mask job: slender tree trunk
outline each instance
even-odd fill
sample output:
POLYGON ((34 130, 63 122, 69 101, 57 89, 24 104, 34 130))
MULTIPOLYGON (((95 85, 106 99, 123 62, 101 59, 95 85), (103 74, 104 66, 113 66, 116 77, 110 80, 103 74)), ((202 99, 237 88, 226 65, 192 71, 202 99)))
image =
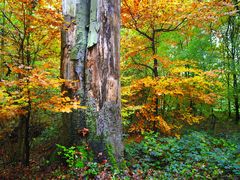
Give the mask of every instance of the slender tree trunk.
MULTIPOLYGON (((235 110, 235 121, 238 125, 240 119, 239 110, 239 97, 238 82, 238 78, 239 74, 238 73, 239 57, 239 34, 240 30, 239 25, 239 14, 235 14, 231 16, 229 16, 228 20, 227 29, 226 29, 224 42, 226 47, 227 47, 226 50, 228 57, 231 62, 230 68, 233 75, 233 95, 235 110)), ((235 6, 236 10, 239 8, 236 1, 232 1, 235 6)))
POLYGON ((237 18, 235 17, 230 17, 229 20, 229 27, 228 27, 230 42, 231 46, 228 48, 231 48, 230 54, 231 54, 232 65, 233 77, 233 93, 235 109, 235 121, 238 125, 240 119, 239 112, 239 101, 238 88, 237 71, 237 67, 236 69, 238 58, 238 53, 237 55, 238 49, 237 41, 238 39, 238 35, 234 34, 239 32, 239 26, 238 28, 236 24, 237 18))
MULTIPOLYGON (((23 165, 27 166, 29 165, 30 155, 30 141, 29 132, 31 113, 31 99, 30 90, 28 89, 27 94, 28 99, 27 104, 27 106, 22 110, 26 111, 26 114, 22 115, 20 118, 18 128, 18 139, 17 160, 21 161, 23 165)), ((21 61, 22 65, 26 66, 30 66, 32 60, 31 56, 31 52, 29 51, 30 43, 30 32, 29 34, 28 29, 30 26, 31 21, 25 17, 28 15, 32 15, 35 7, 34 5, 31 10, 26 7, 22 3, 24 21, 23 22, 23 35, 19 49, 19 58, 21 61)), ((19 79, 23 78, 24 76, 25 75, 19 74, 19 79)), ((28 79, 27 82, 27 89, 28 87, 29 81, 28 79)))
MULTIPOLYGON (((21 162, 23 165, 27 166, 29 165, 30 153, 30 137, 29 132, 31 113, 31 102, 30 91, 28 88, 27 95, 28 98, 27 105, 23 110, 26 111, 26 114, 21 115, 19 120, 18 129, 18 143, 17 147, 18 147, 16 154, 16 160, 21 162)), ((27 61, 29 61, 30 63, 30 61, 27 57, 27 61)), ((29 83, 29 80, 26 81, 29 83)), ((30 56, 29 57, 30 59, 30 56)))
POLYGON ((228 116, 230 119, 231 115, 231 104, 230 89, 230 75, 228 72, 227 77, 227 89, 228 93, 227 97, 228 105, 228 116))
POLYGON ((20 119, 18 129, 19 127, 18 138, 18 151, 17 156, 23 165, 27 166, 29 165, 30 153, 29 135, 29 130, 30 114, 30 110, 28 110, 27 114, 21 117, 20 119))
POLYGON ((77 132, 83 128, 88 128, 90 132, 88 139, 90 145, 96 153, 102 152, 107 154, 107 150, 111 147, 117 161, 121 161, 123 155, 122 134, 122 129, 120 109, 121 108, 120 101, 120 46, 120 0, 79 0, 75 5, 73 0, 63 0, 63 13, 65 18, 67 31, 63 29, 62 36, 62 55, 61 76, 66 79, 80 81, 70 86, 66 84, 63 89, 68 91, 69 95, 74 98, 80 98, 82 105, 88 106, 86 110, 80 110, 65 116, 65 121, 72 123, 65 130, 72 142, 79 144, 81 140, 77 132))
POLYGON ((234 94, 234 98, 235 112, 235 120, 236 124, 238 124, 240 119, 239 112, 239 103, 238 92, 238 88, 237 75, 235 74, 233 74, 233 82, 234 94))
MULTIPOLYGON (((2 26, 1 31, 1 52, 5 53, 4 52, 5 40, 4 41, 5 31, 5 26, 6 22, 5 17, 2 12, 2 18, 1 16, 2 20, 1 25, 2 26)), ((3 69, 5 58, 4 59, 4 54, 1 54, 0 58, 1 60, 0 64, 2 71, 1 69, 0 80, 4 77, 4 73, 3 69)), ((5 0, 3 2, 3 8, 5 8, 5 0)))
MULTIPOLYGON (((154 59, 153 70, 154 79, 155 78, 157 79, 159 75, 158 74, 158 61, 155 57, 154 59)), ((157 50, 155 42, 155 32, 153 29, 152 36, 152 52, 153 56, 156 55, 157 51, 157 50)), ((159 100, 157 94, 154 99, 155 108, 154 115, 157 116, 158 116, 159 112, 159 100)), ((154 121, 154 127, 153 127, 156 132, 157 130, 157 125, 156 123, 158 122, 154 121)))
MULTIPOLYGON (((31 110, 29 109, 27 109, 27 113, 26 115, 22 115, 19 120, 18 129, 18 142, 17 149, 18 147, 16 154, 16 160, 21 162, 23 165, 28 166, 29 164, 30 151, 29 136, 29 130, 30 116, 31 110)), ((26 108, 31 108, 29 107, 28 107, 26 108)))

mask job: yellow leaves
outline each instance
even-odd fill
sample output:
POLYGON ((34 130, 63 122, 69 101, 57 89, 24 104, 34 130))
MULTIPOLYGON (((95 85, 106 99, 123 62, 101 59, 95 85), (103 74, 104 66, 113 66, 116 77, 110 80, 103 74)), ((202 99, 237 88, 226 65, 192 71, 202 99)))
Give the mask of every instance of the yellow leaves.
POLYGON ((65 96, 65 92, 60 93, 60 88, 62 84, 67 81, 61 79, 55 78, 54 79, 53 74, 47 71, 48 69, 43 70, 42 68, 32 68, 25 66, 20 67, 12 67, 13 71, 18 73, 22 78, 14 81, 8 81, 6 80, 0 83, 0 118, 6 119, 10 119, 16 117, 27 112, 23 109, 29 106, 29 103, 31 103, 32 110, 42 109, 57 112, 65 112, 67 113, 72 112, 73 109, 86 108, 81 106, 79 101, 65 96))
POLYGON ((25 97, 21 97, 20 93, 17 91, 14 92, 10 94, 5 86, 1 86, 0 89, 0 120, 2 121, 6 121, 6 120, 14 118, 17 115, 15 114, 20 115, 25 113, 25 111, 20 108, 27 106, 26 105, 26 99, 25 97))
POLYGON ((184 0, 185 1, 175 0, 162 0, 154 1, 146 0, 142 1, 130 0, 122 0, 122 14, 121 12, 123 28, 124 27, 131 31, 135 31, 134 37, 129 36, 125 36, 128 41, 128 43, 123 40, 124 44, 123 47, 130 49, 129 56, 132 56, 141 51, 136 48, 131 48, 128 46, 138 46, 151 47, 150 43, 152 43, 151 37, 156 36, 162 33, 179 29, 182 29, 182 32, 186 34, 194 26, 201 28, 209 29, 210 23, 215 25, 220 24, 222 16, 226 15, 226 12, 232 12, 233 8, 230 2, 222 1, 202 1, 200 2, 184 0), (139 39, 144 39, 144 41, 140 42, 139 39), (159 33, 153 33, 154 30, 159 33))
MULTIPOLYGON (((189 39, 190 32, 195 33, 191 30, 196 26, 205 29, 209 28, 209 23, 217 23, 228 8, 224 7, 221 1, 205 1, 197 2, 195 1, 181 0, 122 0, 122 21, 124 29, 123 31, 124 35, 121 41, 122 49, 122 54, 121 66, 124 71, 130 74, 132 69, 137 70, 134 72, 141 72, 141 70, 146 70, 141 73, 141 77, 136 75, 139 79, 134 79, 130 82, 122 83, 126 86, 122 87, 123 97, 124 115, 131 117, 132 125, 130 129, 131 132, 140 132, 155 128, 160 130, 165 133, 175 130, 180 127, 170 124, 167 120, 179 113, 174 110, 179 109, 184 109, 190 106, 190 102, 198 104, 215 104, 217 97, 214 91, 218 91, 222 84, 215 79, 218 77, 216 72, 204 72, 197 67, 197 64, 190 60, 169 60, 173 54, 162 54, 165 50, 160 41, 164 39, 163 33, 181 29, 180 34, 187 34, 189 39), (149 77, 154 72, 156 65, 158 69, 158 77, 149 77), (135 106, 140 108, 134 109, 135 106), (159 112, 155 112, 157 108, 159 112)), ((182 120, 188 124, 195 123, 201 120, 201 117, 192 116, 192 112, 188 111, 182 116, 176 117, 176 120, 182 120)), ((174 47, 178 47, 175 40, 169 41, 167 43, 174 47)), ((190 40, 183 41, 183 45, 190 40)))
POLYGON ((149 29, 151 28, 156 29, 158 25, 159 26, 163 28, 167 28, 169 26, 168 23, 174 24, 179 19, 181 19, 184 14, 188 14, 189 12, 189 7, 188 6, 192 4, 187 2, 188 1, 181 2, 176 0, 174 1, 167 0, 149 1, 141 1, 137 2, 137 3, 131 0, 124 0, 122 4, 122 14, 123 24, 129 28, 149 29))
POLYGON ((68 113, 72 112, 72 108, 67 106, 64 107, 58 110, 55 111, 58 112, 59 112, 59 111, 64 113, 68 113))
POLYGON ((184 73, 191 73, 195 75, 199 75, 197 74, 201 73, 201 70, 196 69, 192 69, 191 67, 191 69, 186 67, 178 67, 174 68, 171 68, 171 73, 170 71, 171 74, 182 75, 183 77, 184 73))
POLYGON ((60 45, 60 28, 62 24, 62 17, 60 9, 61 5, 61 0, 43 0, 39 1, 31 0, 23 0, 19 1, 13 0, 6 0, 6 5, 4 8, 0 6, 0 10, 4 11, 6 16, 8 20, 5 26, 5 42, 9 45, 5 47, 4 50, 7 53, 5 57, 10 56, 8 57, 18 63, 26 63, 26 59, 23 60, 19 53, 19 49, 20 43, 23 47, 25 57, 27 51, 31 52, 31 58, 38 61, 41 59, 46 61, 46 53, 49 58, 50 53, 56 57, 55 50, 56 45, 53 45, 53 43, 60 45))
POLYGON ((162 69, 166 71, 166 76, 161 76, 156 78, 148 76, 144 78, 130 81, 130 80, 125 81, 128 85, 122 88, 124 110, 123 108, 124 120, 130 117, 134 117, 132 121, 131 126, 129 129, 130 132, 140 132, 152 130, 156 128, 165 134, 171 134, 176 131, 182 126, 178 122, 173 124, 168 122, 160 115, 155 113, 156 107, 156 98, 158 98, 158 108, 160 113, 166 106, 170 107, 175 106, 177 102, 179 108, 184 111, 179 112, 174 109, 168 109, 168 116, 175 119, 188 124, 193 124, 199 122, 204 119, 200 116, 193 115, 190 109, 185 109, 189 106, 190 101, 194 103, 211 104, 215 103, 218 97, 215 93, 215 90, 218 90, 221 85, 221 83, 217 81, 217 72, 204 72, 198 69, 196 65, 189 60, 187 61, 172 61, 170 65, 166 69, 162 69))
POLYGON ((172 126, 171 128, 170 124, 167 123, 162 117, 163 116, 158 116, 156 117, 155 117, 157 121, 156 127, 159 129, 160 129, 161 132, 167 135, 170 135, 171 133, 172 126))
POLYGON ((80 101, 75 100, 68 97, 63 97, 56 95, 51 97, 49 98, 51 99, 45 99, 44 102, 42 102, 39 104, 38 105, 39 108, 45 109, 50 111, 57 112, 69 113, 73 111, 75 109, 84 109, 87 107, 81 106, 80 105, 80 101))
POLYGON ((189 124, 190 125, 194 124, 199 123, 204 119, 202 116, 193 115, 191 112, 191 110, 189 107, 188 109, 184 109, 184 111, 180 111, 176 114, 178 114, 177 118, 185 123, 189 124))
POLYGON ((40 108, 48 110, 55 112, 59 112, 68 113, 72 112, 75 109, 86 109, 86 107, 84 106, 80 106, 80 101, 75 99, 71 99, 70 97, 66 96, 66 91, 59 94, 53 96, 48 99, 46 99, 38 105, 40 108))

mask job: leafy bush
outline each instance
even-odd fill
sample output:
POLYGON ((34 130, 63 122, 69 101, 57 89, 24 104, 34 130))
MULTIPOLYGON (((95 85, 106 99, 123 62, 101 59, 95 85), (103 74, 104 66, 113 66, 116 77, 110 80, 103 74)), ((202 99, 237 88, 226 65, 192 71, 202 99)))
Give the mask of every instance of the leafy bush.
POLYGON ((57 144, 57 148, 58 148, 57 154, 61 156, 60 157, 64 159, 67 164, 69 168, 69 175, 70 175, 75 178, 77 177, 80 178, 86 177, 87 178, 93 178, 97 176, 102 170, 105 167, 103 166, 102 166, 96 162, 93 162, 93 152, 89 150, 88 149, 86 145, 76 146, 72 146, 68 148, 64 146, 57 144))
POLYGON ((82 168, 84 167, 86 162, 87 162, 88 153, 85 148, 85 146, 72 146, 68 148, 64 146, 57 144, 58 150, 57 154, 61 156, 67 163, 70 168, 72 167, 77 168, 82 168))
POLYGON ((227 176, 227 177, 240 175, 240 158, 239 154, 240 150, 240 145, 225 139, 213 137, 203 132, 192 132, 192 133, 185 135, 180 139, 170 137, 166 138, 159 138, 158 134, 152 133, 145 134, 144 140, 139 144, 134 143, 126 146, 126 158, 129 160, 128 165, 133 169, 137 171, 141 170, 147 175, 149 176, 149 170, 154 171, 150 173, 153 176, 159 176, 160 175, 166 178, 179 177, 194 178, 214 178, 227 176))

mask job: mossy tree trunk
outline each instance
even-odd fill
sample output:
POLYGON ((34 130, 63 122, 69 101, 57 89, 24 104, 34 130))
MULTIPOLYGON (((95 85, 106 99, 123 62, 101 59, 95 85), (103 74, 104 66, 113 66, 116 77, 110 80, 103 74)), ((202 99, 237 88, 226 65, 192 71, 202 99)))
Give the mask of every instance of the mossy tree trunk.
POLYGON ((81 139, 78 135, 79 130, 85 128, 89 129, 90 133, 88 139, 90 145, 96 153, 106 152, 110 145, 117 161, 121 161, 123 155, 122 134, 122 126, 120 110, 121 106, 120 101, 120 38, 120 0, 63 0, 63 12, 66 23, 62 33, 62 54, 61 77, 67 79, 80 81, 70 85, 65 83, 63 90, 67 90, 68 94, 73 98, 80 98, 81 104, 86 106, 87 110, 81 110, 65 115, 65 134, 72 143, 80 144, 81 139))

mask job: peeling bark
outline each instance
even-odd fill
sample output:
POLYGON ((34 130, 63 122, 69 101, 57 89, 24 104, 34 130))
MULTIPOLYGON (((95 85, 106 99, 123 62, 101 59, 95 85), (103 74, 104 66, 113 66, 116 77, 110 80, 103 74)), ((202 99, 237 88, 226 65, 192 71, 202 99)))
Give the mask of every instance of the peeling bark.
MULTIPOLYGON (((111 145, 117 161, 121 161, 123 155, 122 134, 122 126, 120 108, 121 108, 120 97, 120 31, 120 0, 75 0, 76 9, 72 7, 73 0, 64 0, 63 8, 66 24, 69 26, 67 31, 63 29, 62 40, 62 57, 61 76, 66 79, 73 80, 80 80, 70 89, 66 84, 62 89, 68 91, 70 97, 78 95, 83 105, 87 105, 87 110, 81 110, 65 116, 65 124, 69 119, 72 125, 67 128, 74 134, 78 128, 82 128, 85 126, 90 129, 90 134, 89 142, 96 152, 105 151, 107 145, 111 145)), ((72 135, 73 142, 77 143, 81 139, 75 135, 72 135)))

